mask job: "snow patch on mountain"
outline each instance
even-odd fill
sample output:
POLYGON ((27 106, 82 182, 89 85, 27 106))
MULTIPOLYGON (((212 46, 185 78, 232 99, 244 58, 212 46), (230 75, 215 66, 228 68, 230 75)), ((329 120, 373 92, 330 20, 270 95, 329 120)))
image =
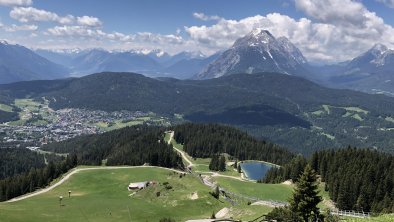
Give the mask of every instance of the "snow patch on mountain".
POLYGON ((278 72, 288 74, 296 74, 308 62, 299 49, 292 44, 287 38, 283 37, 276 39, 269 31, 259 28, 253 30, 247 35, 239 39, 237 39, 231 48, 223 53, 219 58, 211 63, 197 75, 197 78, 202 79, 215 78, 230 74, 239 73, 278 72))

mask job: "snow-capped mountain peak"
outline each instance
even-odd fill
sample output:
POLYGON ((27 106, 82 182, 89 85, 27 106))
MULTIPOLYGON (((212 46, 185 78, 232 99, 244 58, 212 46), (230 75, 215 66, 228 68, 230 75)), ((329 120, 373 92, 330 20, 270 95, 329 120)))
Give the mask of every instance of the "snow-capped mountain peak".
POLYGON ((371 63, 376 65, 377 66, 382 66, 386 65, 386 62, 392 58, 394 54, 394 50, 389 49, 389 48, 384 45, 380 44, 376 44, 373 48, 369 50, 375 57, 376 58, 372 60, 371 63))
POLYGON ((261 40, 264 39, 268 39, 266 40, 273 38, 274 38, 272 34, 267 30, 266 30, 259 28, 255 28, 257 29, 253 29, 249 34, 249 36, 253 37, 253 38, 261 40))
POLYGON ((5 40, 0 40, 0 44, 5 45, 9 45, 9 43, 5 40))
MULTIPOLYGON (((381 67, 386 65, 388 64, 392 64, 392 60, 394 57, 394 50, 389 49, 388 47, 382 44, 375 44, 374 46, 367 51, 363 53, 357 57, 351 60, 347 66, 349 70, 372 70, 377 67, 381 67)), ((365 71, 365 73, 369 73, 369 71, 365 71)))
POLYGON ((378 43, 379 44, 375 44, 369 51, 375 55, 378 56, 385 53, 385 52, 389 50, 388 47, 382 44, 378 43))
POLYGON ((247 35, 246 36, 235 41, 233 47, 253 46, 266 45, 271 44, 274 40, 275 42, 275 38, 269 31, 262 29, 254 29, 247 35))
POLYGON ((202 72, 197 75, 197 78, 203 79, 220 77, 224 75, 239 73, 247 73, 249 74, 263 72, 278 72, 288 74, 295 74, 302 73, 306 70, 302 67, 307 63, 307 61, 298 48, 291 43, 287 38, 283 37, 276 39, 269 31, 262 29, 255 29, 241 38, 237 39, 231 48, 223 53, 219 58, 207 66, 202 72))

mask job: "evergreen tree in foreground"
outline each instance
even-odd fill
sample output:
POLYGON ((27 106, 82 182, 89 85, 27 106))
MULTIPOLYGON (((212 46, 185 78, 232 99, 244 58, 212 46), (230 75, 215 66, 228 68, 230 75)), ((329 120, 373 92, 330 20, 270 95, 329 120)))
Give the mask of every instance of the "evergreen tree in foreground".
POLYGON ((267 215, 266 216, 266 220, 270 221, 285 222, 312 222, 323 221, 323 216, 321 215, 317 206, 322 199, 318 194, 319 193, 318 189, 317 176, 315 172, 308 163, 304 169, 302 175, 298 178, 295 189, 294 188, 293 196, 290 200, 290 206, 276 208, 267 215))
POLYGON ((318 187, 317 176, 315 172, 308 163, 308 165, 305 168, 303 173, 296 184, 292 199, 290 201, 290 210, 296 213, 301 220, 306 222, 311 221, 318 221, 321 216, 319 210, 317 206, 322 200, 321 196, 318 196, 319 190, 318 192, 318 187))

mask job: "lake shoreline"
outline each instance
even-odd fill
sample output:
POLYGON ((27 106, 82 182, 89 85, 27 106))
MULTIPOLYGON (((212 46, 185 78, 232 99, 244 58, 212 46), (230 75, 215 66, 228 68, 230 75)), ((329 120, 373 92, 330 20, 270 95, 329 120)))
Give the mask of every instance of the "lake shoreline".
POLYGON ((242 171, 247 179, 253 181, 257 181, 265 177, 266 173, 273 167, 277 167, 274 165, 266 163, 263 161, 242 161, 240 164, 242 171))

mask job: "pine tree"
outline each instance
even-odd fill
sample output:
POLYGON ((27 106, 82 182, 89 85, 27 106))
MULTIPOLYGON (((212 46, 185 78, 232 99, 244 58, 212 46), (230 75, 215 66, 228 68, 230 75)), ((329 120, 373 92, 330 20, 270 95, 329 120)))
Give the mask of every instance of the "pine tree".
POLYGON ((318 189, 317 176, 315 172, 308 163, 308 165, 305 168, 303 173, 298 180, 293 195, 292 199, 290 201, 290 209, 294 212, 299 216, 301 221, 316 221, 316 219, 321 217, 319 210, 320 209, 316 206, 321 202, 322 198, 317 194, 319 193, 318 189))
POLYGON ((238 173, 241 173, 242 172, 241 165, 242 164, 238 163, 237 168, 238 173))
POLYGON ((218 171, 219 159, 218 155, 213 155, 210 162, 209 166, 209 170, 216 171, 218 171))
POLYGON ((219 165, 218 167, 219 171, 225 171, 226 169, 226 161, 224 156, 221 156, 219 160, 219 165))

